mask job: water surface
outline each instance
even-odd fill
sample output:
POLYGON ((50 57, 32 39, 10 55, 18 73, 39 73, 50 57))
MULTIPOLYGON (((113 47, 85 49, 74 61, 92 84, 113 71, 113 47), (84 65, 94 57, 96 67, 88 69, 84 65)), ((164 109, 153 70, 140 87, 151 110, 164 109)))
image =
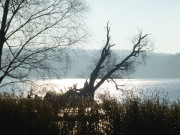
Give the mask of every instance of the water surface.
MULTIPOLYGON (((111 81, 107 82, 107 80, 96 92, 96 100, 100 94, 106 94, 107 96, 107 93, 112 97, 119 99, 125 98, 126 97, 137 96, 140 98, 146 98, 158 95, 160 98, 164 98, 169 100, 170 101, 179 100, 180 94, 180 79, 116 79, 116 83, 118 84, 118 90, 116 89, 115 84, 111 81)), ((1 92, 6 91, 10 91, 12 90, 17 92, 18 93, 26 93, 31 90, 33 90, 36 94, 41 95, 42 95, 48 91, 55 91, 59 93, 63 93, 70 89, 71 88, 75 87, 79 88, 83 87, 85 80, 86 79, 54 79, 50 80, 46 80, 44 81, 40 80, 36 80, 35 83, 37 85, 21 84, 15 84, 10 87, 11 86, 8 86, 1 88, 1 92)))

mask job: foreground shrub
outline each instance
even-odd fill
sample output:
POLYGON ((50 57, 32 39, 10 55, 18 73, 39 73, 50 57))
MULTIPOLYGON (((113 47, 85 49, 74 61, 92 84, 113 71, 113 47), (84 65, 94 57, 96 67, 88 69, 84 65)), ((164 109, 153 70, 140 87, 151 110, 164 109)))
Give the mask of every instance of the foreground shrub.
POLYGON ((119 104, 116 100, 110 99, 102 99, 102 103, 88 102, 84 100, 77 103, 77 99, 72 98, 67 101, 63 96, 58 95, 54 95, 53 98, 47 99, 36 98, 32 99, 7 97, 1 96, 0 99, 0 131, 2 135, 42 135, 80 135, 78 134, 87 135, 117 135, 121 134, 126 135, 180 135, 180 102, 169 103, 165 100, 160 102, 158 98, 153 99, 149 99, 142 101, 136 98, 134 99, 128 99, 119 104))

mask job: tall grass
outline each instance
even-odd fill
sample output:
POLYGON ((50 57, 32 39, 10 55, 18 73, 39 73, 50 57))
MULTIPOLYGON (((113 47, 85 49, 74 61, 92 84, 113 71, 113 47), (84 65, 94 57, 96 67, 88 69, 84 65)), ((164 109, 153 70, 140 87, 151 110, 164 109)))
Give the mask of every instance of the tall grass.
POLYGON ((122 104, 113 99, 102 98, 102 103, 89 102, 84 100, 77 103, 77 99, 73 98, 68 100, 64 97, 60 95, 56 95, 50 99, 32 98, 34 99, 20 98, 16 98, 9 96, 4 96, 0 95, 0 134, 5 135, 72 135, 137 135, 180 135, 180 101, 170 103, 164 100, 160 102, 158 97, 150 99, 143 100, 143 101, 137 98, 124 100, 122 104))

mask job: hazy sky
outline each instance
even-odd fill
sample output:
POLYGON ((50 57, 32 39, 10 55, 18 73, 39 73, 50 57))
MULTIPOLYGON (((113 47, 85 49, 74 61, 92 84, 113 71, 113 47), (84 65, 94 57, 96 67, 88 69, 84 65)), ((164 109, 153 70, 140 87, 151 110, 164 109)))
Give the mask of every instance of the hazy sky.
POLYGON ((131 49, 131 39, 134 35, 138 33, 138 29, 142 29, 144 33, 152 34, 151 38, 154 42, 154 52, 171 53, 175 53, 180 52, 180 0, 87 0, 88 3, 91 10, 89 14, 87 20, 91 36, 88 48, 99 48, 103 46, 103 41, 105 41, 105 33, 106 35, 105 27, 107 22, 109 21, 111 26, 111 30, 112 42, 116 44, 116 49, 131 49))

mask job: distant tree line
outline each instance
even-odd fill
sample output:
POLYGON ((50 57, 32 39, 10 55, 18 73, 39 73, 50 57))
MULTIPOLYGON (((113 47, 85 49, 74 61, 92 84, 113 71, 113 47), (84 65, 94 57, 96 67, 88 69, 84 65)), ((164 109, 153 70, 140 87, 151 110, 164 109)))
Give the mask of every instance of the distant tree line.
MULTIPOLYGON (((180 78, 180 70, 179 72, 180 66, 180 53, 173 54, 157 53, 149 53, 148 58, 145 63, 137 66, 136 71, 123 77, 127 78, 180 78)), ((70 69, 67 73, 65 77, 71 78, 87 78, 90 73, 90 71, 92 68, 92 63, 93 65, 92 59, 94 59, 94 56, 98 56, 96 55, 101 51, 96 49, 94 50, 76 50, 78 55, 74 56, 73 54, 69 57, 73 59, 72 63, 71 63, 73 68, 70 69)), ((112 52, 116 54, 121 59, 125 57, 129 52, 128 50, 113 50, 112 48, 112 52)))

